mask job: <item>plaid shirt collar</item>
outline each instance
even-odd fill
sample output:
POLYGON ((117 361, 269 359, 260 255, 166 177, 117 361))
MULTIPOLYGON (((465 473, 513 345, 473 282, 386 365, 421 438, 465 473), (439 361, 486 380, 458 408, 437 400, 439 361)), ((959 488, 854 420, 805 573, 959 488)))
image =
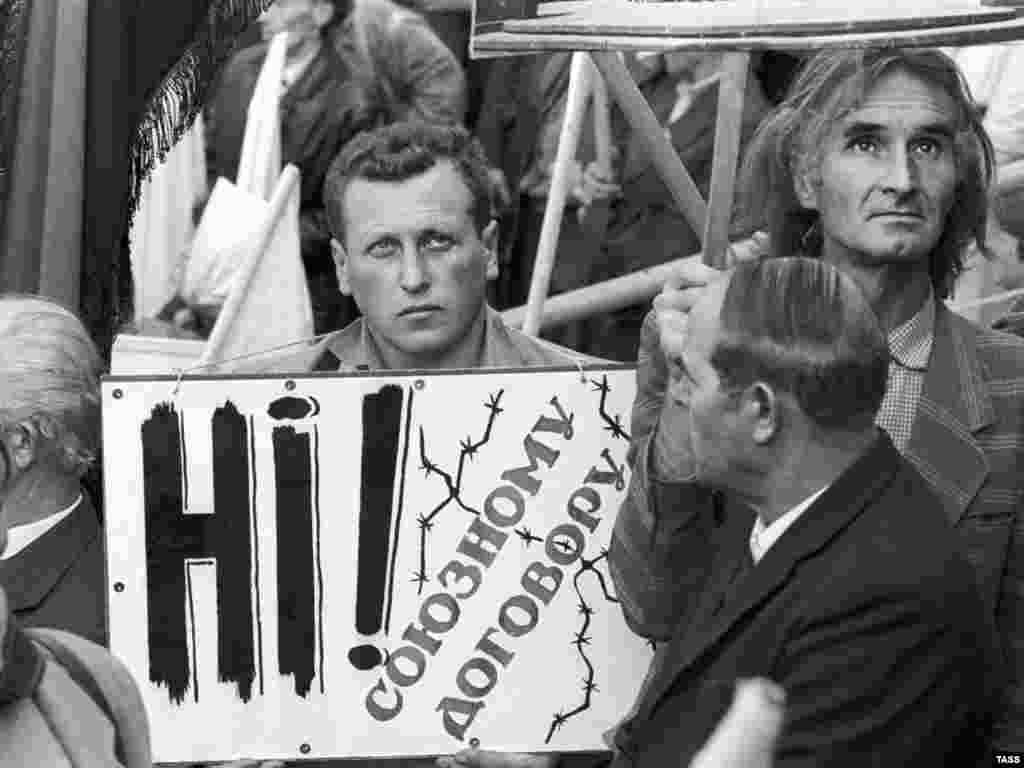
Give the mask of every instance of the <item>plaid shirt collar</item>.
POLYGON ((897 363, 912 370, 923 370, 927 368, 934 340, 935 314, 934 292, 930 291, 920 310, 909 319, 891 331, 888 337, 889 351, 897 363))

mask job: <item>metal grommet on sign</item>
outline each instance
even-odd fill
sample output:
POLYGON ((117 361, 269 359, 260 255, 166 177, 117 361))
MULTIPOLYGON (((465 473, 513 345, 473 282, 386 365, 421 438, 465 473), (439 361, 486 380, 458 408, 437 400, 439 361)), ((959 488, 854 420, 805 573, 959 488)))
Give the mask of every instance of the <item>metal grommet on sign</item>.
POLYGON ((286 380, 284 385, 285 389, 289 391, 293 391, 296 387, 294 380, 286 380))
POLYGON ((121 399, 123 396, 123 390, 119 388, 115 388, 112 393, 113 399, 121 399))
POLYGON ((424 389, 425 385, 425 379, 416 379, 414 383, 415 389, 420 390, 424 389))
POLYGON ((470 747, 474 748, 478 748, 480 744, 480 742, 479 738, 474 737, 469 740, 470 747))
POLYGON ((114 583, 113 587, 115 592, 120 593, 125 590, 125 586, 123 582, 118 581, 114 583))
POLYGON ((299 751, 303 754, 309 754, 311 750, 311 746, 307 742, 300 745, 299 751))

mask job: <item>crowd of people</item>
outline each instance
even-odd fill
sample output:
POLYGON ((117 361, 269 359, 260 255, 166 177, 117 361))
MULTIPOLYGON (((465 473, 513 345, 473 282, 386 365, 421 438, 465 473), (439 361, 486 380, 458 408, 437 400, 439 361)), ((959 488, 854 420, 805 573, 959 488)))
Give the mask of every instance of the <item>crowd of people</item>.
MULTIPOLYGON (((283 155, 302 169, 302 252, 319 335, 308 342, 252 360, 248 371, 273 372, 566 366, 624 358, 638 363, 626 500, 618 511, 608 562, 627 624, 657 647, 637 700, 610 735, 604 756, 507 754, 475 748, 435 759, 441 767, 708 766, 984 765, 1024 750, 1024 346, 1012 313, 994 329, 959 316, 945 304, 978 256, 987 259, 994 226, 1013 224, 997 192, 997 168, 1011 161, 989 136, 988 122, 954 57, 931 49, 827 50, 801 59, 760 55, 751 68, 744 119, 738 231, 760 235, 726 271, 690 262, 676 271, 652 304, 554 333, 561 344, 511 329, 496 310, 525 296, 568 75, 568 57, 550 55, 492 62, 471 129, 462 126, 472 90, 459 59, 419 15, 381 0, 358 0, 350 9, 330 0, 279 0, 263 21, 267 32, 290 31, 282 125, 283 155)), ((12 765, 147 765, 148 737, 137 690, 119 663, 101 650, 106 634, 98 463, 100 357, 75 314, 40 297, 2 296, 0 314, 0 744, 23 744, 12 765)), ((583 226, 565 228, 554 287, 561 290, 694 252, 699 242, 627 133, 612 176, 580 152, 577 203, 564 214, 579 225, 595 198, 609 202, 609 226, 597 244, 583 226)), ((629 63, 699 184, 707 185, 715 109, 700 69, 714 58, 634 57, 629 63)), ((207 152, 212 173, 231 174, 263 46, 242 50, 228 65, 209 109, 207 152)))

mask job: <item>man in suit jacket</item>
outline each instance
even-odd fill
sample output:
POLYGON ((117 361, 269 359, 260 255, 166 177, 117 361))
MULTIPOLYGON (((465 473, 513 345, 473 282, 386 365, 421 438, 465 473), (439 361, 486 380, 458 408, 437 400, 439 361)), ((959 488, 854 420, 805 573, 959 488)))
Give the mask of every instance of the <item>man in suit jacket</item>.
MULTIPOLYGON (((947 310, 942 302, 962 264, 963 245, 973 236, 983 245, 992 151, 953 62, 934 50, 823 51, 806 65, 783 104, 764 122, 747 155, 745 189, 749 212, 761 212, 775 254, 803 253, 832 263, 855 279, 878 316, 890 345, 889 382, 876 422, 889 433, 898 451, 919 471, 938 498, 944 518, 958 535, 990 613, 995 619, 1007 657, 1011 696, 999 719, 993 741, 998 748, 1024 750, 1024 523, 1021 518, 1024 344, 1013 336, 977 327, 947 310)), ((721 522, 694 502, 697 489, 679 459, 687 454, 678 436, 689 415, 664 395, 669 369, 659 342, 659 325, 652 314, 645 323, 638 365, 638 392, 633 413, 631 489, 619 515, 612 547, 613 572, 628 619, 639 632, 658 639, 668 637, 707 579, 713 550, 708 546, 721 522)), ((672 281, 654 303, 662 311, 689 307, 712 271, 696 266, 672 281)), ((922 556, 924 537, 902 552, 909 563, 922 556)))
POLYGON ((874 315, 853 280, 819 259, 781 258, 743 264, 710 285, 682 325, 662 329, 671 374, 668 396, 689 414, 681 438, 690 451, 686 466, 699 490, 692 501, 725 518, 711 538, 713 553, 706 581, 659 651, 634 715, 617 729, 614 766, 657 766, 684 761, 700 747, 720 712, 721 689, 738 678, 760 675, 772 679, 786 691, 787 715, 775 756, 777 765, 972 765, 982 756, 1004 679, 994 624, 978 593, 970 567, 928 484, 873 423, 887 386, 888 348, 874 315))
POLYGON ((0 439, 0 587, 6 590, 11 610, 24 627, 55 627, 76 633, 104 646, 107 641, 104 548, 99 518, 81 478, 98 453, 101 358, 84 328, 71 312, 45 299, 13 295, 0 297, 0 439))

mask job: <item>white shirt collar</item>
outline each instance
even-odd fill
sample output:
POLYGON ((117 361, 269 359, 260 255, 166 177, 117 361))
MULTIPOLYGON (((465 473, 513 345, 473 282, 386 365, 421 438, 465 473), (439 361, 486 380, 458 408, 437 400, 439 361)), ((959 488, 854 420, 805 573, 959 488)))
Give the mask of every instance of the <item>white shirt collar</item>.
POLYGON ((752 558, 755 564, 760 561, 770 548, 797 519, 801 514, 807 510, 828 487, 826 486, 793 507, 766 527, 759 516, 756 519, 751 533, 749 542, 752 558))
POLYGON ((78 507, 82 500, 81 492, 74 502, 64 509, 33 522, 11 527, 7 532, 7 545, 0 556, 0 560, 6 560, 16 555, 40 538, 65 519, 78 507))

